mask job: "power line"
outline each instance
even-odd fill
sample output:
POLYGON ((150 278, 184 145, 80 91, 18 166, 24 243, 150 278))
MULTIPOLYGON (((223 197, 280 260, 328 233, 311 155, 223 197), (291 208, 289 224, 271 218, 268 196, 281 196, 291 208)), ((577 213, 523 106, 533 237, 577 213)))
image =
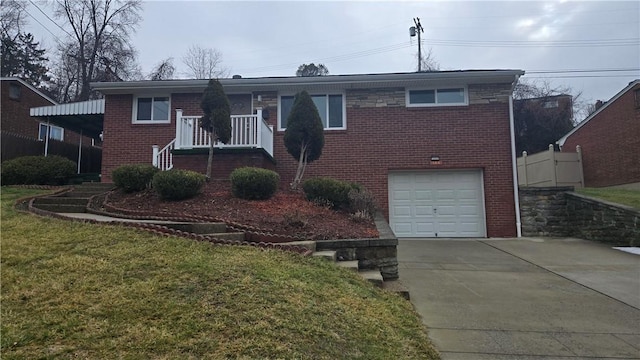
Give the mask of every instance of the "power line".
POLYGON ((60 29, 68 35, 68 36, 73 37, 73 35, 72 35, 63 28, 56 22, 38 6, 33 0, 29 0, 30 3, 34 6, 50 21, 60 29))
MULTIPOLYGON (((43 24, 35 17, 23 6, 23 10, 35 21, 40 25, 55 38, 53 39, 59 43, 63 42, 56 36, 58 35, 55 34, 43 24)), ((20 6, 22 6, 21 3, 20 6)))

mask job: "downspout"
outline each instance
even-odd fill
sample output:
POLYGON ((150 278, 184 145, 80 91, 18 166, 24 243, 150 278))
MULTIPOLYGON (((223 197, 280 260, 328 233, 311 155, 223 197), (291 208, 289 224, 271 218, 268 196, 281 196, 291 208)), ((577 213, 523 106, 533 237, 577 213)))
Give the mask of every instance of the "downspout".
POLYGON ((513 187, 514 201, 515 205, 516 223, 517 236, 518 238, 522 237, 521 226, 520 206, 519 197, 519 191, 517 175, 516 146, 515 148, 515 126, 513 110, 513 92, 514 88, 518 81, 520 75, 516 75, 515 81, 513 83, 509 97, 509 105, 510 127, 511 147, 512 165, 513 187))

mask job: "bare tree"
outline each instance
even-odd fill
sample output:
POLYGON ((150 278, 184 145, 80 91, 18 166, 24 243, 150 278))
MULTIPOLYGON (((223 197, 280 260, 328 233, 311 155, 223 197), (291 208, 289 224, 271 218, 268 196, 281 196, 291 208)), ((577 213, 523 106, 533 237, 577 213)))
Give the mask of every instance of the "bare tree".
MULTIPOLYGON (((421 60, 420 58, 421 64, 421 72, 437 71, 440 70, 440 64, 436 61, 434 56, 432 52, 432 48, 429 48, 428 52, 422 56, 421 60)), ((416 60, 419 56, 418 53, 417 55, 416 53, 416 60)), ((418 67, 416 67, 416 71, 418 71, 418 67)))
POLYGON ((24 8, 25 5, 23 1, 13 0, 0 0, 0 29, 2 37, 6 37, 15 40, 22 31, 22 28, 26 23, 25 19, 26 15, 24 8))
POLYGON ((165 59, 156 65, 147 77, 152 80, 162 80, 173 79, 176 68, 173 64, 174 58, 170 57, 165 59))
POLYGON ((130 37, 140 20, 141 0, 62 0, 56 3, 55 16, 65 21, 70 35, 67 41, 59 47, 60 64, 68 63, 67 69, 59 74, 66 75, 72 67, 76 69, 76 76, 71 79, 55 79, 59 82, 72 81, 77 84, 62 84, 61 88, 77 88, 72 100, 86 100, 92 97, 90 86, 91 81, 116 81, 128 79, 138 72, 135 62, 136 53, 130 42, 130 37))
POLYGON ((203 48, 197 45, 193 45, 188 49, 186 54, 182 59, 188 70, 185 74, 186 77, 197 79, 212 79, 229 76, 228 75, 229 70, 221 66, 222 62, 222 53, 216 49, 210 48, 203 48))

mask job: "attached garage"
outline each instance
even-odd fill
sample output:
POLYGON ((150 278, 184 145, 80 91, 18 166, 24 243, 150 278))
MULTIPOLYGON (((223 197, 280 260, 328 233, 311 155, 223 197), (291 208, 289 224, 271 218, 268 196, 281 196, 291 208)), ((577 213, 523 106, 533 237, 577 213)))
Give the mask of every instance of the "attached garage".
POLYGON ((417 171, 393 172, 389 174, 388 183, 389 205, 389 218, 391 227, 397 237, 486 237, 486 229, 482 171, 478 170, 417 171))

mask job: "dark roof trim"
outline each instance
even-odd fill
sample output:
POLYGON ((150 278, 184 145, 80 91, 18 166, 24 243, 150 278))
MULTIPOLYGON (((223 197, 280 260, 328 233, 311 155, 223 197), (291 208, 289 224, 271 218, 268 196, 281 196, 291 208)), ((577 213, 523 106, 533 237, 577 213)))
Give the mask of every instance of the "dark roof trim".
MULTIPOLYGON (((369 74, 347 75, 334 75, 311 77, 279 77, 220 79, 220 81, 227 91, 231 92, 242 91, 272 91, 296 89, 306 87, 329 88, 369 88, 402 86, 427 82, 450 82, 462 84, 493 83, 514 82, 517 77, 525 73, 521 70, 459 70, 451 71, 369 74)), ((92 88, 106 94, 127 94, 148 91, 183 92, 202 92, 209 80, 162 80, 158 81, 103 82, 91 83, 92 88)))

